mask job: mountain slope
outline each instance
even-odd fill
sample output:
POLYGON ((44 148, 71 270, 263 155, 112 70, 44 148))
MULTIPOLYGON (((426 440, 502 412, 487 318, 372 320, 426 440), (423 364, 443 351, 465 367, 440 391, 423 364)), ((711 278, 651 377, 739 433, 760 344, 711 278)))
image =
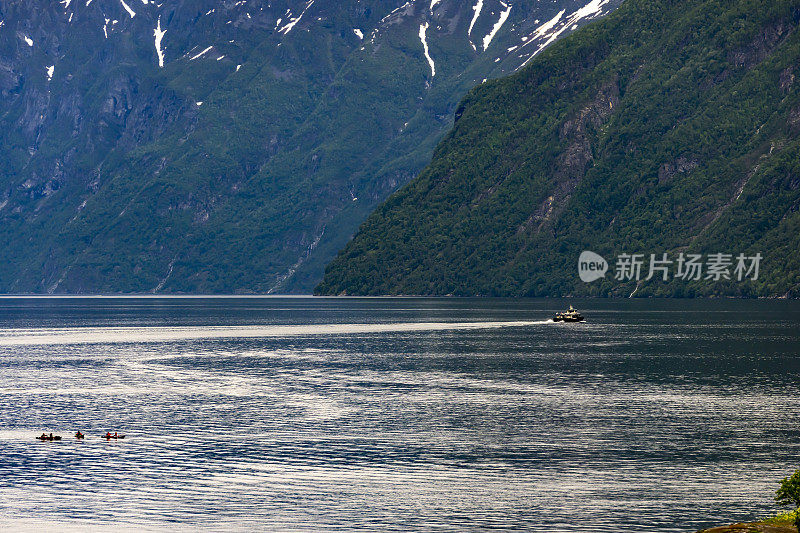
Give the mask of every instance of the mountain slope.
POLYGON ((412 182, 381 205, 328 268, 318 294, 631 295, 724 295, 797 296, 800 289, 800 213, 800 92, 796 80, 800 49, 800 1, 629 0, 614 13, 550 47, 516 75, 484 84, 469 93, 456 112, 457 123, 436 149, 431 164, 412 182), (645 270, 651 253, 660 258, 667 252, 672 275, 681 253, 763 256, 759 279, 713 279, 686 280, 660 276, 616 279, 614 258, 626 254, 643 254, 645 270), (583 250, 595 251, 610 263, 608 276, 590 284, 578 278, 577 259, 583 250))
POLYGON ((377 203, 418 173, 451 123, 452 112, 462 95, 484 79, 512 73, 554 39, 616 7, 621 0, 560 0, 543 5, 535 1, 392 0, 168 1, 159 4, 146 0, 41 1, 0 0, 0 250, 0 292, 269 292, 308 291, 320 280, 323 268, 377 203))

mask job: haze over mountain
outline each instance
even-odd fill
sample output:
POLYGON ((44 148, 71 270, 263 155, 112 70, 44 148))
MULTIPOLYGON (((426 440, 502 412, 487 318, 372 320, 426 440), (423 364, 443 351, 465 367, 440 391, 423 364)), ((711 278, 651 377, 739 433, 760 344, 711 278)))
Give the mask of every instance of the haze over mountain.
POLYGON ((434 145, 451 126, 456 103, 477 83, 517 71, 552 42, 617 7, 619 0, 500 1, 418 0, 187 1, 115 0, 0 0, 0 250, 0 293, 169 292, 308 292, 321 277, 324 265, 341 248, 373 207, 417 174, 429 160, 434 145))
MULTIPOLYGON (((317 291, 322 294, 434 294, 528 296, 598 295, 692 295, 800 296, 800 85, 796 80, 800 66, 800 0, 628 0, 614 13, 548 48, 516 75, 486 83, 470 92, 456 112, 456 125, 437 147, 430 165, 418 177, 380 206, 331 265, 317 291), (595 251, 611 263, 608 275, 589 284, 578 278, 578 259, 582 251, 595 251), (640 279, 615 272, 615 258, 637 254, 644 258, 640 279), (700 264, 717 268, 678 278, 681 254, 701 256, 700 264), (737 257, 756 258, 761 254, 760 275, 736 273, 737 257), (661 271, 648 272, 650 255, 664 261, 666 282, 661 271)), ((745 262, 748 272, 756 260, 745 262)))

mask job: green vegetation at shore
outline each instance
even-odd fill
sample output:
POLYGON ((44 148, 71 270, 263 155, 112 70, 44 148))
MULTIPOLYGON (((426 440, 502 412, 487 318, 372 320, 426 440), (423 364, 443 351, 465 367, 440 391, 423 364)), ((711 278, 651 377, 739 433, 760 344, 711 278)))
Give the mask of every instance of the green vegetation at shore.
POLYGON ((800 530, 800 470, 796 470, 793 475, 782 480, 780 488, 777 490, 775 500, 782 505, 790 505, 796 508, 792 513, 782 513, 775 518, 792 518, 796 527, 800 530))
POLYGON ((772 525, 789 526, 794 525, 800 516, 800 512, 796 511, 787 511, 778 513, 774 516, 768 517, 763 519, 762 522, 768 524, 772 525))
POLYGON ((740 523, 723 526, 715 527, 703 530, 697 533, 797 533, 798 529, 794 525, 794 523, 798 512, 783 512, 771 517, 762 519, 756 522, 740 523))
POLYGON ((797 529, 793 526, 789 525, 772 524, 767 522, 754 522, 750 523, 739 523, 730 525, 710 528, 697 533, 796 533, 797 529))
POLYGON ((470 92, 457 109, 455 126, 435 150, 432 162, 419 177, 384 202, 362 225, 357 235, 328 267, 317 294, 381 295, 388 294, 524 296, 701 296, 798 297, 800 287, 800 82, 795 81, 800 53, 800 0, 628 0, 613 14, 545 50, 515 76, 486 83, 470 92), (614 280, 614 259, 622 253, 676 257, 679 253, 764 255, 758 280, 663 280, 658 276, 643 282, 614 280), (609 260, 611 273, 590 285, 577 278, 577 259, 582 250, 593 250, 609 260))
POLYGON ((781 480, 775 498, 776 502, 782 505, 790 505, 797 508, 793 511, 781 512, 773 516, 764 518, 757 522, 732 524, 728 526, 721 526, 703 530, 698 533, 797 533, 800 529, 800 470, 796 470, 794 474, 781 480))

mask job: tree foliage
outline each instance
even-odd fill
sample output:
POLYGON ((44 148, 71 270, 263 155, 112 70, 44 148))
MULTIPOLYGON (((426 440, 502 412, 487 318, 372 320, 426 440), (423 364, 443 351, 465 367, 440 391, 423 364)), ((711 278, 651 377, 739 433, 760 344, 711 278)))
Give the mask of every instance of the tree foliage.
MULTIPOLYGON (((782 479, 780 488, 776 492, 775 500, 780 504, 785 505, 793 505, 799 512, 800 510, 800 470, 796 470, 792 476, 782 479)), ((800 531, 800 512, 795 513, 795 523, 800 531)))
POLYGON ((792 476, 782 479, 780 488, 777 490, 775 500, 782 505, 792 505, 800 509, 800 470, 797 470, 792 476))

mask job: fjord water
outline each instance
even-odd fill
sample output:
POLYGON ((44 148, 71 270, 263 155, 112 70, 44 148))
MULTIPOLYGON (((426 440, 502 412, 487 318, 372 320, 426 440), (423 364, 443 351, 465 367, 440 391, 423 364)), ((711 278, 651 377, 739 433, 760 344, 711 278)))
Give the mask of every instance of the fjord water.
POLYGON ((386 299, 255 298, 0 298, 0 524, 13 531, 46 527, 83 529, 92 524, 161 530, 182 527, 205 530, 385 530, 522 529, 553 532, 685 531, 769 514, 776 482, 800 465, 800 304, 786 301, 386 299), (589 318, 583 324, 554 324, 546 319, 571 302, 589 318), (63 442, 37 442, 33 437, 44 431, 64 435, 63 442), (126 433, 126 440, 107 442, 98 437, 108 430, 126 433), (78 428, 88 436, 82 443, 70 437, 78 428))

